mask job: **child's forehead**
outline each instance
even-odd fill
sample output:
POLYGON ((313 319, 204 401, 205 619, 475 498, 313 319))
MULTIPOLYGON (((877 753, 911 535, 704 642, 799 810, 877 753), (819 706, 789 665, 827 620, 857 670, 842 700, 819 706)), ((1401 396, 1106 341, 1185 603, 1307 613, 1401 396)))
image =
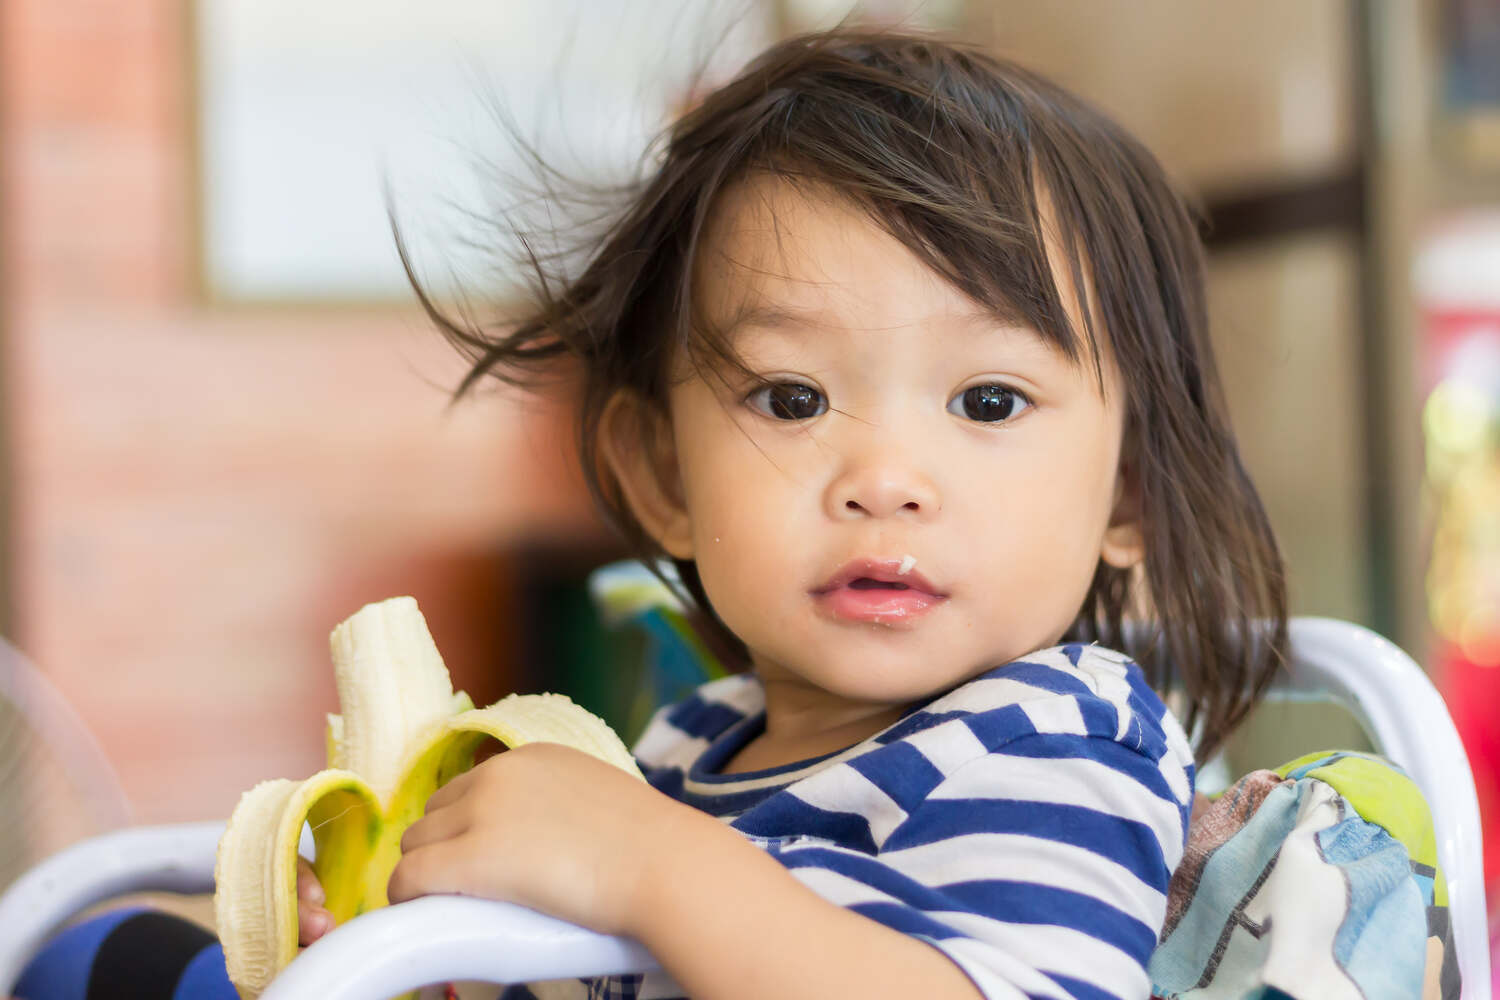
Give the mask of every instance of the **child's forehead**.
MULTIPOLYGON (((1051 350, 1061 350, 1054 338, 1044 337, 1007 302, 985 303, 969 296, 932 268, 879 223, 870 210, 825 182, 758 174, 739 180, 721 193, 712 208, 692 277, 695 309, 719 335, 734 335, 752 329, 761 342, 778 335, 789 337, 811 330, 838 332, 918 325, 950 331, 956 336, 994 336, 999 333, 1043 343, 1051 350)), ((1077 301, 1060 248, 1047 247, 1060 293, 1071 314, 1077 301)))
POLYGON ((794 325, 796 321, 857 307, 872 287, 880 287, 881 280, 895 280, 927 301, 945 300, 956 313, 993 315, 993 310, 959 293, 885 230, 866 209, 822 182, 794 183, 776 178, 752 177, 732 185, 715 202, 695 265, 694 294, 710 306, 717 320, 743 322, 745 316, 773 326, 794 325))
POLYGON ((875 227, 864 211, 823 184, 798 184, 754 174, 729 186, 715 199, 709 214, 695 278, 706 292, 775 287, 782 297, 814 294, 820 280, 820 251, 856 248, 858 241, 869 239, 875 227))

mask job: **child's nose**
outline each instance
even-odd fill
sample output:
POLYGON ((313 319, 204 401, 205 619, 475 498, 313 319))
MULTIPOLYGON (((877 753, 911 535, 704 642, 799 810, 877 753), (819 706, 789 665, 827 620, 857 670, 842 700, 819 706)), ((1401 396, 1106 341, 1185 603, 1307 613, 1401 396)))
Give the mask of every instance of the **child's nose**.
POLYGON ((838 520, 865 517, 889 517, 899 514, 923 518, 936 514, 942 505, 939 493, 933 481, 907 462, 881 461, 850 466, 831 483, 826 497, 829 515, 838 520))

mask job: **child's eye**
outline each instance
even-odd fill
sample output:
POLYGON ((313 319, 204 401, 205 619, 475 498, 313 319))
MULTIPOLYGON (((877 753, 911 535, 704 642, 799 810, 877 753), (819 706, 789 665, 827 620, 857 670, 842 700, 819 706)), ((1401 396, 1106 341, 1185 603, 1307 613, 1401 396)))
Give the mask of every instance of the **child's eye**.
POLYGON ((949 404, 948 411, 975 421, 988 422, 998 422, 1010 419, 1032 404, 1023 394, 1006 386, 989 384, 971 387, 961 393, 949 404))
POLYGON ((765 386, 751 393, 747 401, 759 411, 782 420, 802 420, 818 416, 827 411, 827 402, 818 390, 800 383, 782 382, 765 386))

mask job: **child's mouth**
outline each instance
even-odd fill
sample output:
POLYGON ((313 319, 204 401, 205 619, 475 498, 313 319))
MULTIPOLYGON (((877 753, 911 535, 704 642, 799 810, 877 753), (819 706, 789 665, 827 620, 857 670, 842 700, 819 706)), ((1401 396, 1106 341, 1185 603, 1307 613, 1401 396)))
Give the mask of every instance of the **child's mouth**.
POLYGON ((916 557, 908 555, 902 559, 861 558, 849 561, 821 585, 809 591, 819 614, 835 621, 882 625, 897 628, 914 628, 921 616, 946 601, 948 596, 921 574, 913 571, 916 557))
POLYGON ((862 590, 875 590, 879 589, 906 590, 912 589, 903 583, 877 580, 869 578, 860 578, 849 582, 848 586, 853 589, 862 590))

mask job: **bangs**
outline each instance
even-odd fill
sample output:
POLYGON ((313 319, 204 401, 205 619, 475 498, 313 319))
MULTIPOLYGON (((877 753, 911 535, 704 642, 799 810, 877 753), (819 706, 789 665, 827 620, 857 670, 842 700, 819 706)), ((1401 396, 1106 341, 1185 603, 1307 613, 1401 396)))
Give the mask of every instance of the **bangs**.
MULTIPOLYGON (((877 89, 853 81, 847 89, 801 89, 785 108, 767 108, 764 125, 736 162, 724 164, 720 182, 701 191, 689 240, 685 241, 675 313, 674 347, 700 373, 749 372, 728 337, 741 314, 715 320, 707 315, 694 291, 705 275, 736 267, 756 272, 751 263, 709 257, 714 228, 734 190, 758 180, 770 180, 808 198, 843 200, 900 243, 926 267, 1001 323, 1031 329, 1076 365, 1086 353, 1103 388, 1102 360, 1093 309, 1093 277, 1075 235, 1081 225, 1069 202, 1050 193, 1071 185, 1034 168, 1040 159, 1027 140, 1026 122, 1007 120, 996 106, 997 122, 973 116, 961 120, 950 96, 902 94, 893 80, 877 89), (1075 329, 1062 289, 1075 290, 1082 330, 1075 329), (892 170, 890 157, 900 159, 900 170, 892 170)), ((675 131, 673 146, 695 144, 691 119, 675 131)), ((767 212, 780 244, 781 232, 774 212, 767 212)))

